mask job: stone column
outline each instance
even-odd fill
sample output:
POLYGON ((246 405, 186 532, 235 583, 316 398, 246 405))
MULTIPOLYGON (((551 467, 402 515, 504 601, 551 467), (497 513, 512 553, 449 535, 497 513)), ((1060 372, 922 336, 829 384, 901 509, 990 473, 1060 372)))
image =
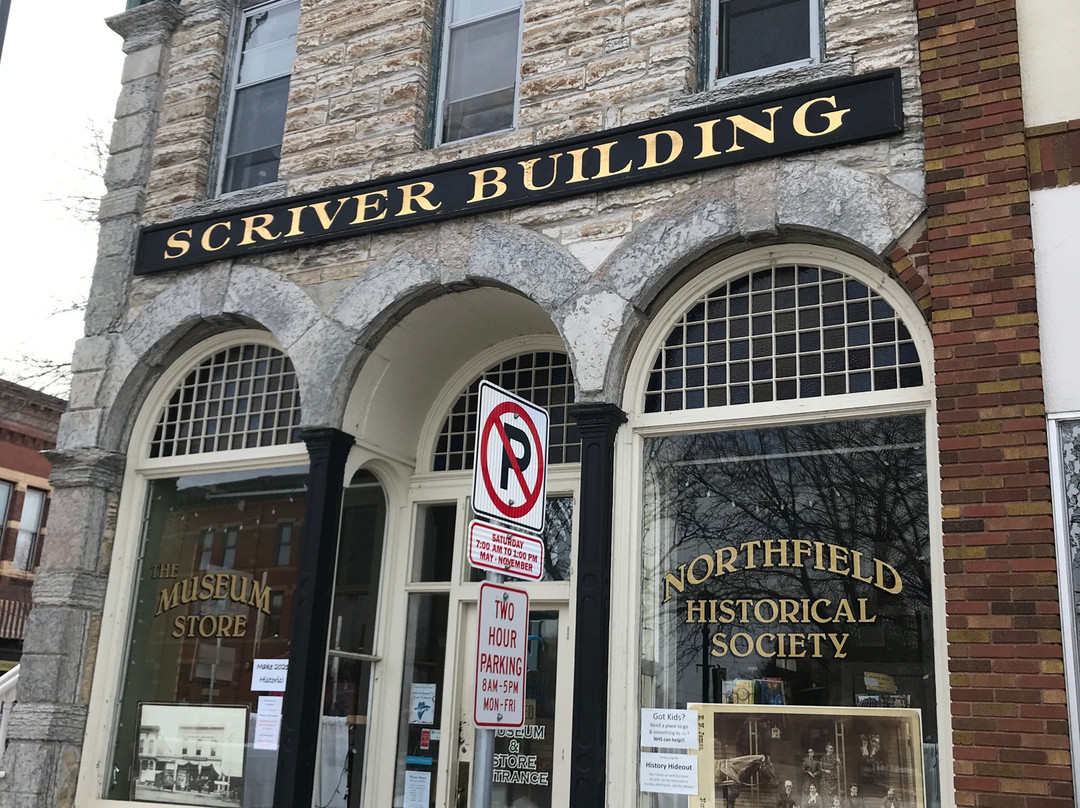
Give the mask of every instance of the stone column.
POLYGON ((626 419, 625 414, 614 404, 599 403, 574 405, 569 412, 577 423, 581 441, 581 477, 577 561, 575 653, 573 699, 573 726, 571 743, 570 808, 603 808, 605 802, 608 689, 610 586, 614 477, 614 447, 617 430, 626 419))
POLYGON ((44 544, 41 565, 32 590, 34 604, 27 620, 18 687, 18 699, 10 718, 7 749, 2 764, 5 773, 0 803, 5 808, 60 808, 72 805, 80 761, 93 666, 99 635, 124 459, 121 454, 86 449, 47 453, 55 468, 50 480, 54 490, 47 540, 44 544))
POLYGON ((307 497, 299 560, 298 578, 293 607, 288 680, 283 706, 282 728, 273 808, 293 808, 310 805, 314 785, 317 747, 323 700, 323 679, 333 593, 340 513, 343 493, 344 469, 354 437, 334 428, 311 428, 301 432, 309 452, 310 460, 307 485, 307 497))

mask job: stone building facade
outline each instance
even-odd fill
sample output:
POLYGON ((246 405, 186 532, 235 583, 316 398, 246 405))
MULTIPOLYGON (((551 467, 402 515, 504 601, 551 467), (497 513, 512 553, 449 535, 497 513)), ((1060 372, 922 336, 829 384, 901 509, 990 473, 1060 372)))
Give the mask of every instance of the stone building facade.
POLYGON ((3 806, 109 806, 132 802, 243 806, 472 805, 486 786, 496 805, 695 806, 775 804, 787 779, 803 798, 926 806, 1063 806, 1073 804, 1066 658, 1074 644, 1058 616, 1069 582, 1059 581, 1044 399, 1030 193, 1048 179, 1067 186, 1071 115, 1027 126, 1020 45, 1067 35, 1037 28, 1035 3, 1015 0, 671 0, 526 0, 516 2, 152 0, 108 19, 127 53, 110 149, 97 264, 51 480, 58 493, 34 601, 0 789, 3 806), (477 574, 466 562, 478 381, 484 377, 551 410, 545 579, 522 585, 531 595, 524 726, 496 734, 492 777, 483 776, 474 726, 477 574), (661 740, 654 725, 667 714, 685 731, 661 740))

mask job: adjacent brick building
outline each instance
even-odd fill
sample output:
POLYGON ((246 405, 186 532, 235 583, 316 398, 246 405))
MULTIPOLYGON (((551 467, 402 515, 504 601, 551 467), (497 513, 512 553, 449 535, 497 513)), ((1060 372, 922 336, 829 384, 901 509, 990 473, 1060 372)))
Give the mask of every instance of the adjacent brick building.
POLYGON ((0 544, 0 665, 6 670, 17 664, 21 651, 25 622, 31 604, 30 590, 40 561, 49 508, 51 464, 42 453, 54 448, 60 419, 66 405, 64 400, 0 379, 0 517, 2 521, 0 544))
POLYGON ((0 805, 86 808, 138 804, 440 808, 453 805, 547 806, 775 806, 790 791, 799 804, 1046 807, 1074 805, 1076 644, 1072 538, 1080 507, 1079 389, 1071 363, 1078 83, 1074 17, 1065 0, 670 0, 367 0, 152 0, 109 19, 127 54, 101 213, 99 256, 51 480, 58 491, 50 541, 42 558, 0 789, 0 805), (496 693, 474 659, 478 610, 471 471, 480 461, 496 533, 544 511, 542 580, 520 583, 532 598, 522 661, 523 689, 496 693), (547 444, 514 419, 514 405, 478 415, 483 379, 548 409, 547 444), (522 710, 524 725, 479 735, 474 714, 522 710), (535 474, 547 463, 546 499, 535 474))

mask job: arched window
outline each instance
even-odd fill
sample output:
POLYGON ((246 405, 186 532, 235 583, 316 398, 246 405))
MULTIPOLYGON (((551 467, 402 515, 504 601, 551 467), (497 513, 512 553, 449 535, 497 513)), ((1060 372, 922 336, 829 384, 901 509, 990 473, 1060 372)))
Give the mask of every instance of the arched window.
POLYGON ((580 444, 575 424, 568 417, 568 406, 574 403, 574 379, 566 354, 553 351, 537 351, 510 357, 491 367, 471 382, 454 403, 439 433, 432 465, 434 471, 472 469, 474 460, 474 445, 480 381, 487 380, 549 410, 548 462, 552 464, 579 462, 580 444))
MULTIPOLYGON (((935 654, 942 626, 931 580, 942 572, 928 470, 927 424, 932 422, 929 336, 916 307, 876 269, 838 251, 811 247, 771 247, 739 255, 712 268, 672 297, 649 326, 630 374, 626 397, 634 449, 637 508, 623 535, 640 538, 641 566, 639 617, 625 628, 639 655, 626 663, 641 673, 641 708, 696 710, 703 732, 693 746, 711 800, 727 781, 763 782, 742 766, 771 766, 779 785, 790 779, 796 804, 817 792, 822 806, 849 799, 853 785, 863 800, 880 802, 891 787, 905 804, 940 805, 938 750, 947 691, 935 654)), ((653 805, 662 785, 643 778, 637 805, 653 805)), ((648 763, 650 751, 628 748, 648 763)))
POLYGON ((247 330, 223 334, 205 341, 179 358, 150 392, 133 429, 122 513, 111 581, 119 608, 109 622, 119 636, 103 642, 123 657, 112 692, 115 719, 101 745, 112 752, 106 770, 116 773, 102 784, 105 798, 154 802, 163 791, 210 792, 225 803, 271 804, 278 737, 266 729, 274 703, 264 699, 282 692, 290 644, 291 616, 306 498, 307 452, 298 439, 301 394, 291 361, 266 332, 247 330), (153 736, 153 745, 139 742, 153 736))
POLYGON ((921 386, 922 376, 918 353, 909 332, 890 304, 861 281, 825 267, 795 263, 765 267, 739 276, 699 297, 677 322, 659 349, 648 382, 643 410, 653 412, 795 399, 921 386))
POLYGON ((278 349, 265 344, 249 343, 223 349, 204 359, 188 373, 174 391, 163 409, 150 444, 150 457, 154 458, 280 445, 297 441, 300 416, 300 398, 292 362, 278 349))

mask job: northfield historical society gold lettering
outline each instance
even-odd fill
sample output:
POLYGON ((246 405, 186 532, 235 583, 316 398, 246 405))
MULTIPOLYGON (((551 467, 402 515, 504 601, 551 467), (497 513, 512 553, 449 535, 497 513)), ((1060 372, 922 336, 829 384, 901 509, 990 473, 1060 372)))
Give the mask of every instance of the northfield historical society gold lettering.
MULTIPOLYGON (((217 573, 191 576, 173 583, 171 587, 161 589, 158 594, 155 618, 176 608, 199 601, 216 600, 225 600, 257 609, 265 614, 270 614, 271 588, 250 577, 231 573, 217 573)), ((198 636, 202 638, 222 637, 231 638, 246 636, 248 616, 243 614, 235 615, 226 614, 196 615, 187 614, 174 617, 171 635, 175 639, 198 636)), ((164 568, 174 568, 178 565, 159 565, 164 568)), ((153 570, 151 577, 159 577, 153 570)))
MULTIPOLYGON (((516 194, 546 191, 610 177, 654 171, 692 153, 694 160, 705 160, 743 151, 752 140, 773 145, 780 127, 802 139, 814 139, 841 129, 849 109, 839 109, 835 95, 816 97, 788 110, 783 104, 763 108, 753 117, 737 113, 696 123, 691 129, 692 141, 673 129, 663 129, 626 137, 621 144, 634 143, 637 157, 613 166, 612 149, 621 143, 617 140, 519 161, 508 168, 498 164, 466 172, 471 179, 471 195, 463 204, 470 205, 497 200, 512 191, 516 194), (587 174, 586 165, 595 165, 596 171, 587 174)), ((166 261, 183 258, 194 244, 210 255, 230 245, 255 248, 284 239, 318 235, 336 229, 389 220, 403 221, 421 212, 436 212, 444 208, 439 186, 429 180, 391 184, 385 188, 287 208, 284 214, 256 213, 236 219, 212 222, 199 232, 193 227, 175 230, 167 238, 162 258, 166 261)))
MULTIPOLYGON (((903 581, 896 569, 880 559, 870 559, 845 546, 816 541, 779 539, 749 541, 700 555, 663 576, 664 604, 672 598, 672 592, 683 593, 687 585, 698 586, 711 579, 742 571, 809 567, 815 570, 858 580, 890 595, 902 593, 903 581)), ((754 599, 686 599, 686 623, 731 625, 755 622, 760 625, 786 624, 827 626, 833 624, 873 624, 878 617, 870 612, 868 598, 831 600, 827 598, 786 598, 754 599)), ((764 658, 820 658, 829 653, 837 659, 845 658, 850 634, 837 632, 789 632, 773 631, 755 635, 748 632, 717 632, 712 636, 710 654, 717 657, 730 655, 741 658, 755 654, 764 658)))

